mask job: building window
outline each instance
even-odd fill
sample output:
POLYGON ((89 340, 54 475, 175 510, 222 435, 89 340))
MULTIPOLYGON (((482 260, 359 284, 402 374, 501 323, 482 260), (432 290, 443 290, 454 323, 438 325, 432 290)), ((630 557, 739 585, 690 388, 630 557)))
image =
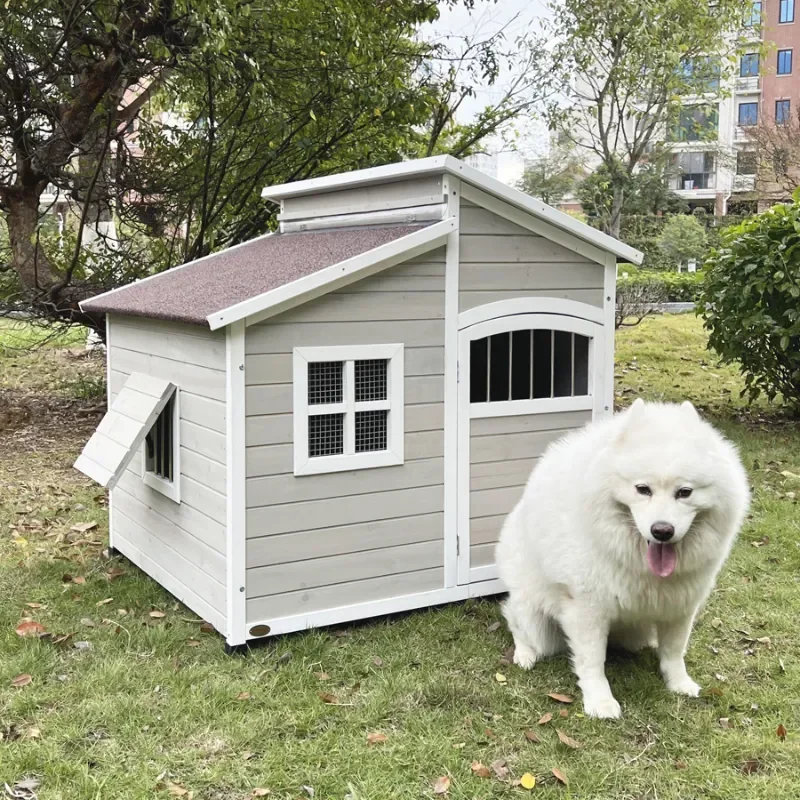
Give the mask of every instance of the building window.
POLYGON ((589 337, 567 331, 538 329, 500 333, 472 341, 470 353, 470 403, 489 403, 585 396, 589 396, 589 359, 590 341, 589 337))
POLYGON ((761 24, 762 2, 753 2, 749 10, 745 15, 743 21, 743 26, 747 28, 759 26, 761 24))
POLYGON ((749 103, 741 103, 738 108, 738 125, 743 127, 748 126, 755 126, 758 122, 758 102, 751 102, 749 103))
POLYGON ((670 140, 675 141, 693 141, 708 140, 716 138, 718 126, 718 105, 696 105, 682 108, 679 114, 678 124, 670 132, 670 140))
POLYGON ((715 162, 713 153, 707 152, 685 152, 676 154, 675 161, 677 176, 677 183, 672 188, 679 190, 710 189, 715 187, 715 162))
POLYGON ((794 21, 794 0, 780 0, 779 13, 779 23, 789 23, 794 21))
POLYGON ((775 120, 777 125, 787 125, 790 121, 790 100, 786 99, 777 100, 775 104, 775 120))
POLYGON ((179 399, 178 390, 176 389, 156 419, 146 436, 143 446, 143 480, 146 485, 179 502, 180 493, 179 399))
POLYGON ((338 347, 296 348, 294 352, 294 471, 296 475, 343 471, 400 464, 404 461, 404 434, 403 345, 394 344, 338 347))
POLYGON ((743 55, 742 56, 740 62, 740 77, 756 77, 759 73, 759 53, 752 53, 743 55))
POLYGON ((753 151, 739 151, 737 154, 737 165, 736 172, 740 175, 755 175, 757 172, 757 154, 753 151))
POLYGON ((792 52, 791 48, 786 50, 779 50, 777 56, 777 75, 787 75, 792 73, 792 52))

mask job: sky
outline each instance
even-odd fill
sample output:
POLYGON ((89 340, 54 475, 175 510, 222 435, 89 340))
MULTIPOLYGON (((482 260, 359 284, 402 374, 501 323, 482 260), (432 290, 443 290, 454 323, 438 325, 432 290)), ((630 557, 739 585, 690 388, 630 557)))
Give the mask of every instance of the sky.
MULTIPOLYGON (((441 17, 422 34, 436 40, 451 38, 453 50, 459 46, 454 37, 472 36, 477 35, 487 37, 504 28, 508 42, 532 27, 538 27, 538 20, 548 17, 547 0, 475 0, 475 8, 470 12, 462 3, 450 8, 441 7, 441 17)), ((547 146, 547 134, 541 123, 517 123, 519 136, 518 153, 501 151, 498 157, 498 178, 508 183, 514 183, 520 176, 523 166, 522 153, 529 155, 543 152, 547 146)), ((467 99, 460 109, 459 121, 467 121, 501 92, 501 87, 513 77, 507 72, 499 77, 496 87, 483 87, 478 89, 476 97, 467 99)))

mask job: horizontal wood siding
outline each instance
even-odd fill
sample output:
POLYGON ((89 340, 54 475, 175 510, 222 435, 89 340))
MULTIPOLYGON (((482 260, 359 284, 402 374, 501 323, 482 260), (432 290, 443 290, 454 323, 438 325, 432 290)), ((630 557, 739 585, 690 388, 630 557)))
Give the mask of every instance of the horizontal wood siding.
POLYGON ((245 347, 246 415, 247 591, 248 623, 442 587, 444 475, 444 253, 441 249, 247 328, 245 347), (295 477, 293 473, 293 347, 367 344, 404 343, 405 463, 399 466, 295 477))
POLYGON ((521 498, 530 475, 539 458, 550 444, 592 419, 590 411, 479 418, 470 420, 470 568, 494 564, 494 549, 507 515, 521 498))
POLYGON ((531 232, 486 210, 470 204, 461 204, 459 309, 462 311, 492 302, 523 297, 550 297, 574 300, 601 307, 603 303, 603 267, 558 244, 531 232))
POLYGON ((293 221, 316 217, 323 217, 372 212, 439 204, 443 203, 443 176, 426 176, 392 182, 288 198, 284 198, 281 219, 288 221, 293 221))
POLYGON ((224 630, 226 607, 226 480, 225 333, 213 333, 200 327, 115 316, 110 319, 110 384, 112 398, 116 396, 132 371, 170 380, 179 387, 181 417, 179 422, 181 503, 176 503, 143 483, 141 451, 137 452, 112 494, 114 543, 123 553, 219 630, 224 630))

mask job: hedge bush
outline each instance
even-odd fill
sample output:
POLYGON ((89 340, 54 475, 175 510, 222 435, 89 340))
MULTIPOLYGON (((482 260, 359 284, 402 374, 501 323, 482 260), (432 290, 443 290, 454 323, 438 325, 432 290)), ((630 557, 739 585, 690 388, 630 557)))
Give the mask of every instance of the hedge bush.
POLYGON ((779 396, 796 412, 800 412, 800 193, 796 193, 793 203, 778 205, 728 230, 723 234, 720 247, 712 253, 706 265, 706 278, 700 298, 703 305, 704 324, 709 333, 709 344, 725 362, 737 362, 745 379, 744 394, 752 400, 764 393, 770 401, 779 396))
POLYGON ((704 274, 702 270, 694 273, 647 270, 633 268, 628 265, 622 265, 620 269, 620 275, 617 282, 619 286, 647 283, 658 283, 663 285, 666 295, 666 302, 697 302, 702 289, 704 274), (628 272, 628 277, 623 276, 624 272, 628 272))

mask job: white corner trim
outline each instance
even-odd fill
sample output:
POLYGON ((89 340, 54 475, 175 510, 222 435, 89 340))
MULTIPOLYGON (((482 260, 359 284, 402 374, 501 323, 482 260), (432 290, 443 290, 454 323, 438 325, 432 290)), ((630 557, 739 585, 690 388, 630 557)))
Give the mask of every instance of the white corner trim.
POLYGON ((239 320, 245 320, 248 326, 340 287, 414 257, 444 244, 449 233, 456 229, 456 221, 448 219, 428 226, 388 243, 259 295, 208 316, 207 321, 211 330, 216 330, 239 320))
POLYGON ((301 476, 399 465, 404 463, 404 387, 405 377, 403 344, 366 345, 294 348, 293 354, 293 407, 294 475, 301 476), (344 453, 339 455, 308 457, 308 420, 311 415, 340 413, 344 415, 344 453), (343 362, 343 399, 339 403, 310 406, 308 402, 308 364, 322 361, 343 362), (383 359, 387 361, 387 399, 381 401, 355 402, 354 367, 355 360, 383 359), (355 417, 356 411, 388 410, 387 450, 359 453, 355 453, 355 417))
POLYGON ((604 385, 601 393, 603 404, 598 407, 598 413, 605 415, 613 415, 615 396, 614 378, 615 372, 615 317, 617 268, 616 257, 612 254, 608 254, 605 267, 604 278, 603 310, 604 314, 605 336, 603 360, 604 360, 604 385))
MULTIPOLYGON (((105 319, 106 337, 105 341, 106 357, 107 410, 111 408, 112 402, 112 383, 111 379, 112 375, 111 352, 111 314, 106 314, 105 319)), ((113 488, 108 491, 108 536, 109 548, 115 548, 113 501, 113 488)))
POLYGON ((246 607, 246 528, 245 469, 246 447, 245 424, 245 326, 242 320, 231 325, 226 332, 226 491, 227 495, 226 530, 227 592, 226 625, 226 641, 231 646, 243 644, 247 641, 246 607))
POLYGON ((582 320, 601 325, 606 322, 605 310, 582 302, 558 298, 542 297, 532 297, 530 298, 517 298, 498 301, 479 306, 460 313, 458 319, 459 330, 493 319, 522 314, 543 314, 558 315, 582 320))
POLYGON ((265 188, 262 192, 262 197, 275 200, 308 194, 330 191, 411 177, 444 172, 462 180, 462 197, 467 197, 466 184, 476 187, 584 241, 634 264, 641 264, 643 259, 642 253, 618 240, 479 171, 452 156, 436 156, 412 161, 407 161, 374 168, 333 175, 265 188))
POLYGON ((288 233, 345 228, 353 226, 407 224, 416 224, 424 222, 436 222, 446 218, 446 205, 442 203, 428 205, 367 212, 335 215, 330 216, 312 215, 305 215, 292 220, 281 219, 281 233, 288 233))
MULTIPOLYGON (((458 559, 460 531, 458 525, 458 467, 458 383, 459 377, 458 328, 460 271, 460 232, 458 228, 447 237, 445 265, 445 328, 444 425, 444 581, 446 589, 458 585, 458 559)), ((447 200, 447 215, 460 225, 461 180, 446 174, 443 185, 447 200)))

